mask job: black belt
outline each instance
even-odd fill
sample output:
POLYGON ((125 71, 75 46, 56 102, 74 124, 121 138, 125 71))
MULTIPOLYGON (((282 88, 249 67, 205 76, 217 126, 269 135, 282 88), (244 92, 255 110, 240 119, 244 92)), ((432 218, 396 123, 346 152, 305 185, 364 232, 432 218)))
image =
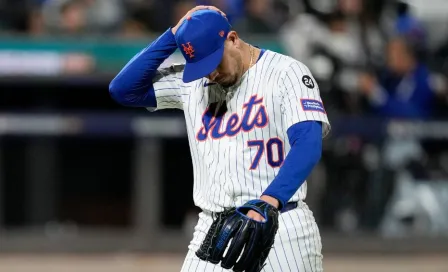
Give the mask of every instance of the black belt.
POLYGON ((297 208, 298 204, 298 202, 288 202, 280 211, 280 213, 285 213, 294 209, 297 208))

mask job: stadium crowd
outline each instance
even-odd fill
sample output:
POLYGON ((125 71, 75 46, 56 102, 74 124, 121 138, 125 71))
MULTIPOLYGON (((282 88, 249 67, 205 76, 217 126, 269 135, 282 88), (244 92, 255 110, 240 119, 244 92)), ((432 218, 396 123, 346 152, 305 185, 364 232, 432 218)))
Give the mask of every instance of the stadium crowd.
POLYGON ((403 1, 364 0, 186 0, 42 0, 0 0, 0 33, 17 33, 35 36, 44 35, 61 36, 94 35, 108 36, 112 35, 127 39, 160 33, 175 23, 188 10, 196 4, 209 4, 217 6, 226 12, 235 30, 248 35, 277 35, 287 53, 307 64, 321 83, 323 96, 328 97, 327 110, 351 114, 358 114, 370 111, 385 117, 424 118, 443 115, 447 99, 445 77, 448 72, 447 58, 448 44, 448 34, 445 30, 448 22, 444 15, 448 13, 448 4, 436 0, 422 1, 412 1, 412 6, 403 1))

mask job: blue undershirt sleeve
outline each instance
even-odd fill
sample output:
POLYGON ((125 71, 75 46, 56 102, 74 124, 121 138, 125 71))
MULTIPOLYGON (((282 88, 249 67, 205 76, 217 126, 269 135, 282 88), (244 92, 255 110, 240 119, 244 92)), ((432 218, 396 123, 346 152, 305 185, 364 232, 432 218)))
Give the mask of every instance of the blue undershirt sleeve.
POLYGON ((170 55, 174 53, 177 48, 176 42, 170 28, 157 39, 132 58, 111 82, 109 86, 109 92, 112 98, 117 102, 125 106, 144 107, 156 107, 157 103, 152 80, 155 75, 159 67, 170 55))
POLYGON ((322 126, 321 122, 315 121, 305 121, 294 124, 290 127, 287 132, 291 148, 276 177, 264 192, 263 195, 267 195, 275 198, 279 201, 280 205, 279 209, 285 206, 288 201, 297 191, 304 182, 320 159, 322 152, 322 126))

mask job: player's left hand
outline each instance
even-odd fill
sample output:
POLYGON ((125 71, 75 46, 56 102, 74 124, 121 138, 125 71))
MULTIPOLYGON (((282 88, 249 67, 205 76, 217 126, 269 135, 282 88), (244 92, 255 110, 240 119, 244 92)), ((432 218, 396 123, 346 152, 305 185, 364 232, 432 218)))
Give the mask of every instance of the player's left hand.
POLYGON ((278 229, 278 218, 279 212, 277 208, 260 199, 252 200, 237 208, 233 208, 219 214, 212 224, 205 238, 196 254, 199 259, 216 264, 221 263, 221 267, 235 271, 256 272, 260 272, 263 267, 274 242, 275 237, 278 229), (252 211, 256 213, 252 216, 261 216, 263 222, 248 217, 248 214, 252 211))
MULTIPOLYGON (((247 214, 245 215, 252 219, 259 222, 264 222, 265 220, 265 218, 259 213, 253 210, 249 210, 247 214)), ((271 196, 264 195, 260 197, 260 199, 277 208, 279 207, 279 201, 271 196)))

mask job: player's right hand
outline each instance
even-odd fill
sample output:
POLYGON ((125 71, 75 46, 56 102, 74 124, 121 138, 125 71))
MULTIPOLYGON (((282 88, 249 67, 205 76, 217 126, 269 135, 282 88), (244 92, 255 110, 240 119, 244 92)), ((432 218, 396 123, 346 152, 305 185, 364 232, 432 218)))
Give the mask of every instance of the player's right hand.
POLYGON ((185 16, 180 19, 176 26, 175 26, 171 29, 173 34, 175 35, 178 29, 181 25, 183 21, 190 17, 192 13, 196 12, 195 11, 207 9, 214 10, 220 13, 225 17, 226 17, 226 14, 216 7, 214 6, 199 5, 188 11, 185 16))

